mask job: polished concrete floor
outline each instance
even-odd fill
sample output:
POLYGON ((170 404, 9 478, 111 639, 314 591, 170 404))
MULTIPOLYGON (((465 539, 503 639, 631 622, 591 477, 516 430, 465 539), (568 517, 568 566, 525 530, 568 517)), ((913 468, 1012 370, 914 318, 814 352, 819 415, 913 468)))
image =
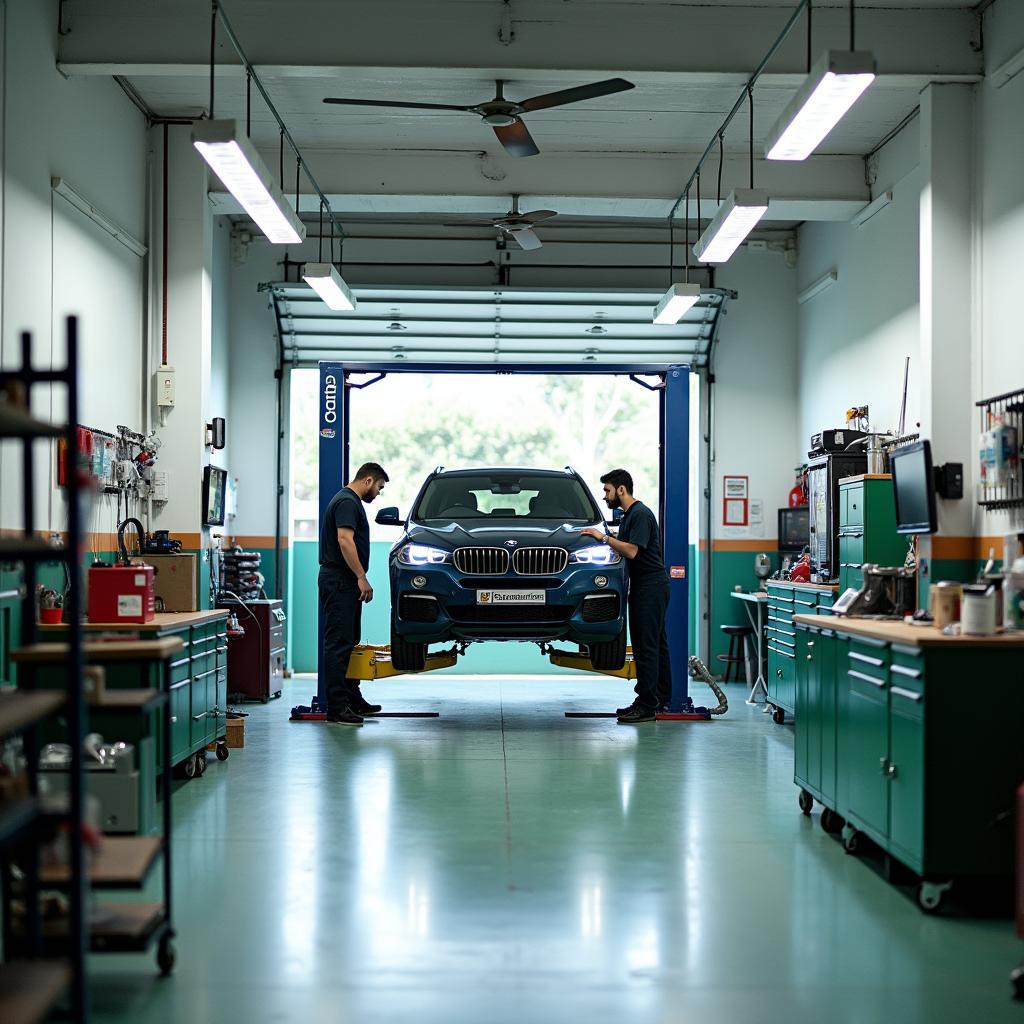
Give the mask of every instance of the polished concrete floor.
POLYGON ((441 719, 378 719, 359 729, 288 723, 288 704, 308 701, 313 682, 295 679, 280 703, 250 707, 245 747, 177 791, 174 845, 179 966, 171 980, 157 980, 151 956, 92 958, 93 1019, 139 1022, 405 1022, 448 1024, 523 1022, 699 1022, 709 1024, 1022 1021, 1024 1008, 1009 1001, 1008 970, 1024 953, 1008 919, 926 918, 904 892, 887 884, 869 864, 851 857, 798 809, 792 779, 792 731, 744 704, 742 688, 732 686, 729 715, 710 723, 621 726, 608 719, 566 720, 563 710, 604 710, 629 697, 623 683, 585 678, 466 679, 436 677, 374 684, 365 693, 396 710, 440 710, 441 719))

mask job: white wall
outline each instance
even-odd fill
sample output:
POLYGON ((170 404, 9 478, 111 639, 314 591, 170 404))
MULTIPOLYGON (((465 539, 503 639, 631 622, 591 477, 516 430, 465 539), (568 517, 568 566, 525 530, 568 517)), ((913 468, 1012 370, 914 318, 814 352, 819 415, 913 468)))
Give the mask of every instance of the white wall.
POLYGON ((794 452, 799 461, 805 458, 810 435, 824 428, 843 427, 848 407, 869 405, 872 427, 894 430, 898 423, 905 357, 911 358, 907 414, 908 433, 920 416, 919 360, 919 271, 920 175, 916 167, 918 130, 916 120, 883 152, 873 196, 891 189, 894 201, 862 225, 809 223, 800 227, 797 277, 799 291, 835 269, 839 277, 831 287, 797 307, 799 346, 799 446, 794 452))
MULTIPOLYGON (((209 409, 209 422, 216 417, 228 419, 230 408, 230 317, 231 282, 230 266, 231 226, 225 217, 214 218, 212 237, 213 242, 212 293, 211 362, 209 409)), ((225 449, 211 453, 211 462, 233 473, 231 458, 232 454, 233 424, 228 420, 225 449)))
MULTIPOLYGON (((108 217, 141 241, 146 237, 146 136, 144 119, 112 80, 63 78, 55 69, 57 0, 5 4, 3 223, 0 359, 5 366, 20 364, 19 331, 32 330, 36 365, 64 365, 63 315, 74 312, 81 317, 82 378, 105 385, 81 390, 81 421, 111 431, 119 423, 142 428, 145 263, 51 191, 51 176, 61 176, 108 217)), ((7 443, 0 450, 0 527, 20 527, 20 453, 7 443)), ((38 528, 64 529, 65 517, 59 495, 50 485, 54 472, 48 451, 42 446, 41 478, 37 486, 38 528)), ((33 405, 40 415, 60 418, 64 408, 62 389, 56 392, 52 406, 47 388, 39 387, 33 405)), ((114 512, 101 504, 89 528, 106 530, 114 512)))
MULTIPOLYGON (((998 88, 988 81, 977 89, 978 173, 977 217, 980 234, 976 248, 975 289, 977 340, 973 396, 975 400, 1024 387, 1024 333, 1021 316, 1022 267, 1021 241, 1024 236, 1024 137, 1021 112, 1024 107, 1024 73, 998 88)), ((985 14, 986 74, 990 74, 1024 47, 1024 5, 1012 0, 998 0, 985 14)), ((1024 530, 1024 512, 983 514, 979 511, 974 532, 982 536, 999 535, 1009 529, 1024 530)), ((976 467, 972 465, 972 481, 977 482, 976 467)))

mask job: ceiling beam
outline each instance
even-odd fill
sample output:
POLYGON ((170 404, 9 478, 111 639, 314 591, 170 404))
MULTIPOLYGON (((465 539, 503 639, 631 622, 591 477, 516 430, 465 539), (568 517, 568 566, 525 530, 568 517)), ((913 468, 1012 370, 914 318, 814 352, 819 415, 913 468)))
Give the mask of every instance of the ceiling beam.
MULTIPOLYGON (((319 0, 238 0, 225 6, 249 59, 257 66, 309 77, 318 74, 349 86, 359 81, 359 69, 405 69, 457 79, 457 69, 471 69, 473 77, 535 77, 576 79, 609 74, 676 73, 746 75, 757 65, 786 22, 789 12, 786 7, 738 7, 729 5, 548 0, 514 0, 511 25, 502 25, 503 4, 446 0, 351 0, 330 4, 319 0)), ((205 0, 69 0, 58 63, 65 74, 171 75, 204 73, 209 61, 209 3, 205 0)), ((974 80, 983 73, 975 16, 967 9, 860 9, 857 18, 857 47, 872 49, 883 74, 928 80, 974 80)), ((845 9, 815 7, 813 51, 848 47, 848 19, 845 9)), ((806 34, 799 24, 771 63, 769 74, 799 76, 806 70, 806 34)), ((237 65, 235 54, 221 39, 217 61, 237 65)))
MULTIPOLYGON (((685 154, 551 153, 541 162, 503 160, 486 154, 407 151, 381 153, 310 150, 305 155, 336 215, 440 215, 473 214, 496 216, 509 210, 511 193, 521 194, 520 209, 551 208, 564 215, 605 221, 622 218, 665 219, 696 158, 685 154)), ((755 183, 769 191, 769 221, 846 220, 871 200, 862 158, 857 156, 820 156, 795 164, 755 160, 755 183)), ((701 217, 708 221, 717 210, 717 161, 712 161, 701 181, 701 217)), ((722 179, 723 196, 732 188, 749 184, 747 160, 726 156, 722 179)), ((211 193, 217 213, 240 213, 237 203, 213 181, 211 193)), ((318 197, 300 193, 300 213, 317 214, 318 197)), ((269 167, 277 166, 277 153, 262 153, 269 167)), ((696 191, 690 209, 691 220, 697 220, 696 191)))

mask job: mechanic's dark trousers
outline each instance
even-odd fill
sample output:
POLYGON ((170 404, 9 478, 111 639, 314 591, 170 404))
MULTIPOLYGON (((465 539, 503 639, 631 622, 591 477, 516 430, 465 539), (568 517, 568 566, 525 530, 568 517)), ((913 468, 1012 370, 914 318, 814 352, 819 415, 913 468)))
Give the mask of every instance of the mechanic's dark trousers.
POLYGON ((321 572, 319 578, 319 595, 323 618, 323 667, 328 713, 338 713, 349 707, 359 692, 359 681, 346 678, 347 669, 352 652, 360 637, 362 604, 359 599, 359 585, 353 580, 349 582, 335 574, 321 572))
POLYGON ((628 598, 629 631, 636 670, 636 686, 637 702, 647 710, 670 704, 672 693, 671 669, 666 630, 666 613, 669 601, 669 580, 631 582, 628 598))

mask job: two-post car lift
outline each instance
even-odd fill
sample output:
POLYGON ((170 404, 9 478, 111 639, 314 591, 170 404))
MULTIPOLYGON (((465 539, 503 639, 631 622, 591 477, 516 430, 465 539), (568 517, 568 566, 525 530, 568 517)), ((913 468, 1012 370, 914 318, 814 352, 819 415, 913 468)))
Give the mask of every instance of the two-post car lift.
MULTIPOLYGON (((495 364, 433 363, 373 364, 320 361, 319 505, 322 518, 331 499, 350 478, 351 391, 366 388, 393 374, 608 375, 623 375, 659 394, 659 470, 660 520, 671 591, 667 622, 669 649, 673 672, 673 689, 670 713, 662 717, 677 719, 707 719, 707 713, 696 712, 688 693, 689 661, 689 526, 690 370, 686 365, 568 364, 495 364)), ((349 668, 350 678, 377 679, 398 674, 391 668, 389 648, 363 645, 355 650, 349 668)), ((585 655, 545 648, 552 663, 565 667, 594 671, 585 655)), ((425 672, 453 665, 464 647, 457 645, 449 651, 428 655, 425 672)), ((318 621, 318 706, 325 706, 322 611, 318 621)), ((631 679, 636 675, 631 653, 623 669, 609 673, 631 679)))

